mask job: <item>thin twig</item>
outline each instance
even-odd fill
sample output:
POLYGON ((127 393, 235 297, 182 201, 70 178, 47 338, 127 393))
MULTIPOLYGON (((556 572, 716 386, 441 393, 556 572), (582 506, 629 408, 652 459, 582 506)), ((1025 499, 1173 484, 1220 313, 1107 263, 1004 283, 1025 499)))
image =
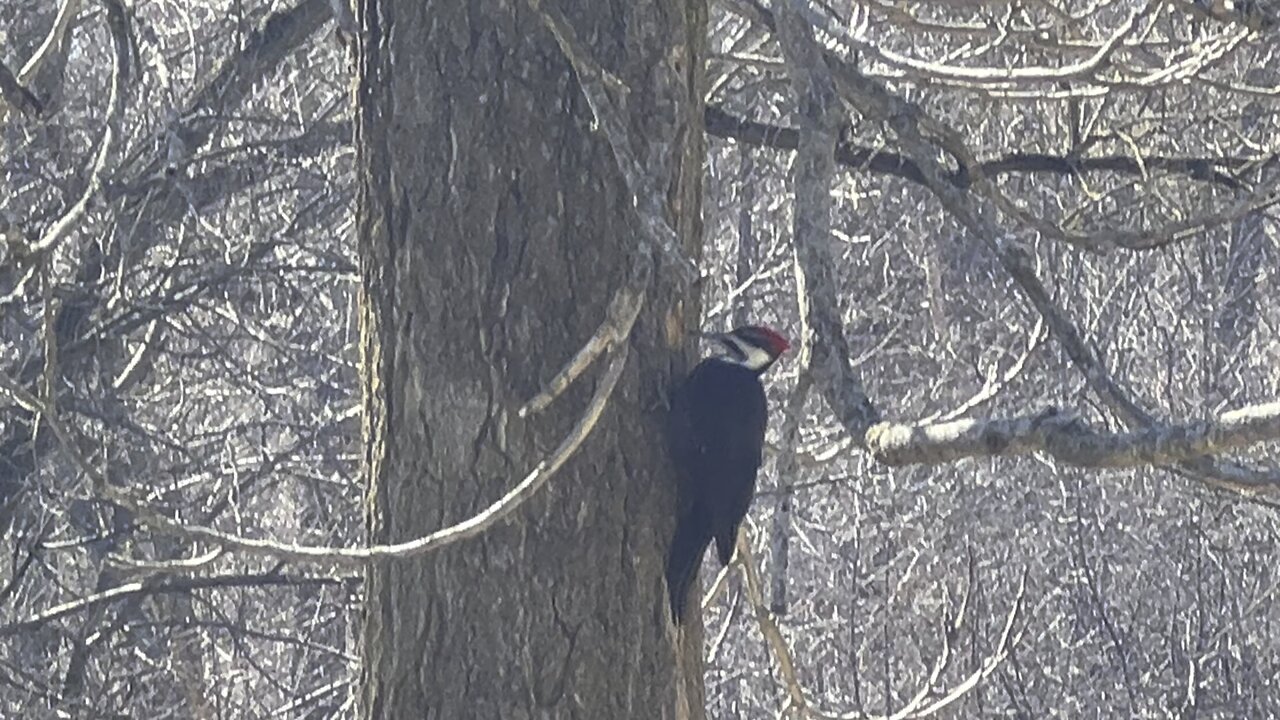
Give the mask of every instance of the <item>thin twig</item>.
POLYGON ((336 585, 356 579, 321 576, 297 576, 274 572, 255 574, 243 574, 200 577, 175 577, 155 576, 142 580, 123 584, 98 593, 63 603, 16 622, 0 625, 0 639, 38 628, 55 620, 102 605, 138 596, 172 593, 183 593, 195 590, 232 587, 295 586, 336 585))
POLYGON ((743 570, 748 601, 753 609, 758 624, 773 653, 780 674, 788 694, 788 706, 801 714, 807 712, 808 704, 803 688, 797 675, 790 650, 778 627, 764 602, 757 568, 747 533, 742 530, 737 540, 737 558, 743 570))
POLYGON ((643 241, 675 266, 684 285, 692 283, 699 273, 691 259, 682 251, 678 235, 668 221, 661 205, 665 196, 652 175, 637 158, 632 149, 637 146, 627 128, 626 118, 610 95, 610 89, 618 93, 628 92, 621 82, 602 68, 591 56, 566 19, 553 7, 543 5, 542 0, 525 0, 553 35, 576 75, 581 89, 615 158, 645 231, 643 241))
POLYGON ((17 78, 19 82, 25 85, 33 81, 40 68, 52 55, 54 48, 63 44, 66 33, 70 26, 72 21, 79 12, 82 0, 63 0, 53 24, 41 45, 19 72, 17 78))
MULTIPOLYGON (((975 173, 974 186, 989 202, 977 201, 948 182, 947 174, 934 149, 943 148, 965 166, 976 167, 970 152, 954 131, 926 114, 922 108, 895 95, 839 58, 827 53, 823 56, 843 98, 866 117, 885 123, 897 136, 901 147, 917 163, 926 184, 948 212, 977 239, 990 248, 1026 298, 1044 318, 1054 336, 1099 398, 1131 427, 1144 430, 1153 429, 1157 421, 1127 394, 1086 341, 1077 327, 1056 304, 1036 272, 1033 251, 1011 234, 1001 231, 994 216, 996 206, 1006 209, 1007 201, 988 179, 975 173)), ((1250 498, 1276 491, 1274 473, 1252 472, 1236 467, 1224 467, 1207 457, 1177 463, 1175 468, 1220 489, 1228 489, 1250 498)), ((795 8, 804 17, 826 23, 801 0, 792 0, 784 7, 795 8)))
POLYGON ((422 537, 400 543, 352 548, 298 545, 263 539, 250 538, 176 520, 138 502, 123 489, 109 485, 104 474, 89 463, 78 450, 71 433, 52 410, 37 398, 19 387, 7 376, 0 374, 0 387, 22 407, 38 413, 55 434, 77 466, 93 480, 95 487, 105 498, 135 515, 135 519, 164 534, 216 544, 232 551, 293 561, 353 566, 375 561, 415 557, 461 540, 475 536, 509 517, 526 500, 538 491, 564 465, 595 427, 615 388, 627 358, 626 344, 616 349, 583 414, 551 455, 546 457, 507 494, 470 518, 422 537))
POLYGON ((111 80, 107 117, 103 134, 96 154, 90 167, 88 182, 78 201, 69 208, 60 219, 51 225, 42 238, 22 251, 28 256, 49 251, 62 241, 81 220, 87 211, 90 203, 102 187, 105 166, 122 122, 124 113, 125 86, 130 75, 129 58, 128 20, 126 11, 119 0, 110 0, 104 3, 107 9, 106 18, 114 42, 115 58, 111 80))
POLYGON ((651 263, 646 259, 633 256, 633 268, 628 282, 617 290, 608 307, 604 320, 593 335, 561 370, 548 382, 546 387, 519 409, 518 414, 522 418, 545 409, 571 385, 602 354, 627 340, 637 318, 651 274, 651 263))

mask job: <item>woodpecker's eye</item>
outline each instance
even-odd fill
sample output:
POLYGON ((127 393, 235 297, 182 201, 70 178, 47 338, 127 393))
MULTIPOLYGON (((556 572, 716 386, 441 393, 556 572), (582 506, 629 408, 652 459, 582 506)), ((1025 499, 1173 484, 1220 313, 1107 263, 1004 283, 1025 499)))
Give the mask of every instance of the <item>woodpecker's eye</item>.
MULTIPOLYGON (((720 343, 730 355, 739 360, 746 360, 746 355, 742 347, 735 341, 729 337, 720 338, 720 343)), ((745 339, 750 342, 749 338, 745 339)))

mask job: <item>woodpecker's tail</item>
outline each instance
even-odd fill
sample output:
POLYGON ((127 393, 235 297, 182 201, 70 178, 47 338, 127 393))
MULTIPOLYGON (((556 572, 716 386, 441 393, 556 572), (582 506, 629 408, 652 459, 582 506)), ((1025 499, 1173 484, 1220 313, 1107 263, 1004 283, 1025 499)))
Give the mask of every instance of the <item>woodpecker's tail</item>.
POLYGON ((666 570, 666 577, 672 614, 676 624, 682 623, 690 590, 693 585, 704 553, 712 538, 709 519, 699 506, 695 505, 679 519, 667 559, 666 570))
POLYGON ((736 547, 739 526, 740 522, 731 522, 718 525, 713 534, 716 544, 718 558, 722 566, 727 566, 733 558, 736 547))

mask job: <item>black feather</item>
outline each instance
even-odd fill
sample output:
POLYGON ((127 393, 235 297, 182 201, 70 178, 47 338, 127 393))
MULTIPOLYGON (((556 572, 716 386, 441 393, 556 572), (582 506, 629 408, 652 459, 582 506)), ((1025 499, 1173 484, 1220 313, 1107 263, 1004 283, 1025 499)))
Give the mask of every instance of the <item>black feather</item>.
POLYGON ((677 625, 683 621, 686 605, 704 553, 711 539, 710 525, 702 508, 694 505, 679 520, 667 559, 666 576, 672 615, 677 625))
POLYGON ((673 612, 677 623, 684 618, 684 605, 707 545, 714 538, 720 563, 727 565, 733 555, 738 529, 749 508, 761 459, 767 416, 766 396, 757 371, 720 358, 709 358, 699 363, 673 396, 669 426, 671 450, 680 481, 681 513, 669 555, 666 574, 673 612))

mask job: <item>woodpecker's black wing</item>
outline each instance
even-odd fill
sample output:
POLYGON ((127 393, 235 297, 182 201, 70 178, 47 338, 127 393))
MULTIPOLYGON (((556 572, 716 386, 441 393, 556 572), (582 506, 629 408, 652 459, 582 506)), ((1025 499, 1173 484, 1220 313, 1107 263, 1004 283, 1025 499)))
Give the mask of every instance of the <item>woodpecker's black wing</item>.
POLYGON ((667 558, 666 578, 672 615, 677 625, 683 621, 687 600, 703 555, 712 538, 710 518, 701 507, 695 504, 687 508, 680 516, 667 558))
POLYGON ((694 434, 695 420, 688 388, 692 375, 673 392, 668 423, 668 443, 679 483, 679 506, 676 529, 668 554, 665 571, 670 605, 675 624, 682 623, 690 590, 694 583, 702 557, 712 538, 710 513, 699 503, 693 478, 703 449, 694 434))
POLYGON ((714 537, 720 562, 725 565, 732 557, 737 530, 750 505, 761 460, 768 406, 757 371, 713 357, 698 364, 674 395, 669 428, 671 449, 680 479, 682 510, 668 559, 667 577, 673 612, 678 621, 682 618, 684 603, 707 544, 714 537))

